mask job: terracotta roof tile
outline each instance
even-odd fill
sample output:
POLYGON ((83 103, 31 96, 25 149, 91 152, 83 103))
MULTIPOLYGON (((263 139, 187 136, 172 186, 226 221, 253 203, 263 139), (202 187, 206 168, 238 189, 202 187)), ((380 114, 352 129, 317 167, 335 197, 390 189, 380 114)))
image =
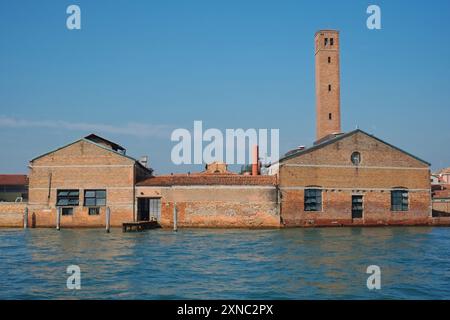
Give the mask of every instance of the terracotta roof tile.
POLYGON ((28 179, 27 175, 7 174, 0 174, 0 185, 27 185, 28 183, 28 179))
POLYGON ((252 186, 256 185, 271 186, 276 186, 276 176, 250 176, 244 175, 216 174, 212 175, 208 174, 177 174, 173 175, 162 175, 148 178, 138 183, 137 186, 164 186, 181 185, 185 186, 192 185, 245 185, 252 186))

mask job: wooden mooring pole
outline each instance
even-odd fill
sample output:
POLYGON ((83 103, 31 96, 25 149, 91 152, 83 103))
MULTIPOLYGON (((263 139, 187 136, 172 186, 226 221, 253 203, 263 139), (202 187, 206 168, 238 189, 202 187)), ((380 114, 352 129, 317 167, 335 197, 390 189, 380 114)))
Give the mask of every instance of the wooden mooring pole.
POLYGON ((106 209, 106 232, 109 233, 110 231, 110 224, 111 214, 110 209, 108 206, 106 209))
POLYGON ((177 232, 177 212, 176 203, 174 203, 173 212, 173 231, 177 232))
POLYGON ((59 207, 57 208, 56 221, 56 228, 59 232, 60 228, 60 224, 61 212, 61 208, 59 207))
POLYGON ((23 226, 24 229, 27 229, 28 227, 28 208, 26 207, 24 211, 23 226))

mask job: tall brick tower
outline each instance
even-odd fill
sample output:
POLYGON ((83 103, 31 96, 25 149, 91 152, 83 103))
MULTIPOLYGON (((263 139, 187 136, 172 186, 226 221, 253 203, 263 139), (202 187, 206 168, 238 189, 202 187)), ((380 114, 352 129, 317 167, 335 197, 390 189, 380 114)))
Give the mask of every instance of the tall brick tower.
POLYGON ((315 61, 316 83, 316 139, 318 141, 330 135, 341 133, 340 108, 340 79, 339 56, 339 32, 335 30, 321 30, 315 33, 315 61))

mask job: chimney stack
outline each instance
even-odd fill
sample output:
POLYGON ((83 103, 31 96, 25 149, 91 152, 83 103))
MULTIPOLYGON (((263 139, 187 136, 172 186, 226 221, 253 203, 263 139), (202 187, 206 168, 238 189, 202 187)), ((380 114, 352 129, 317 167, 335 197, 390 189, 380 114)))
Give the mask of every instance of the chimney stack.
POLYGON ((316 140, 318 141, 329 136, 331 137, 337 134, 341 133, 340 104, 340 62, 339 49, 340 47, 339 32, 335 30, 319 30, 315 35, 315 56, 316 110, 316 140))
POLYGON ((253 147, 252 154, 252 175, 254 176, 259 175, 259 149, 258 145, 254 145, 253 147))
POLYGON ((145 167, 146 168, 148 168, 148 156, 141 156, 139 160, 139 163, 145 167))

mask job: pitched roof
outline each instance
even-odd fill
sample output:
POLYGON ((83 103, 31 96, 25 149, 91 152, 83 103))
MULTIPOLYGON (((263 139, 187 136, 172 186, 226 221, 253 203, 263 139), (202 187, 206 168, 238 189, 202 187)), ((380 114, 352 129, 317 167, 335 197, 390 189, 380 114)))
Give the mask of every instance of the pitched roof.
POLYGON ((276 186, 276 176, 255 176, 232 174, 177 174, 175 175, 165 175, 150 177, 136 184, 139 186, 169 186, 180 185, 184 186, 195 185, 232 185, 261 186, 276 186))
POLYGON ((28 179, 27 175, 17 174, 0 174, 0 185, 28 185, 28 179))
POLYGON ((125 148, 116 143, 99 136, 95 134, 91 134, 89 135, 84 137, 84 139, 87 139, 94 142, 106 145, 110 147, 115 151, 122 150, 120 151, 125 151, 125 148))
POLYGON ((283 157, 279 161, 280 163, 286 160, 305 154, 324 147, 331 144, 351 136, 357 133, 361 133, 366 135, 376 140, 397 150, 425 164, 429 166, 432 164, 415 156, 383 140, 360 129, 356 129, 347 133, 341 134, 320 143, 316 144, 309 148, 299 150, 283 157))
MULTIPOLYGON (((123 153, 108 147, 103 144, 95 142, 91 139, 93 135, 94 136, 102 140, 111 143, 113 143, 108 140, 93 134, 92 134, 77 140, 58 148, 52 150, 36 157, 29 161, 31 162, 55 152, 82 141, 89 143, 120 156, 127 158, 133 161, 146 170, 150 172, 152 172, 152 170, 142 165, 138 160, 123 153)), ((117 146, 122 148, 118 150, 126 150, 121 147, 118 144, 117 146)))

